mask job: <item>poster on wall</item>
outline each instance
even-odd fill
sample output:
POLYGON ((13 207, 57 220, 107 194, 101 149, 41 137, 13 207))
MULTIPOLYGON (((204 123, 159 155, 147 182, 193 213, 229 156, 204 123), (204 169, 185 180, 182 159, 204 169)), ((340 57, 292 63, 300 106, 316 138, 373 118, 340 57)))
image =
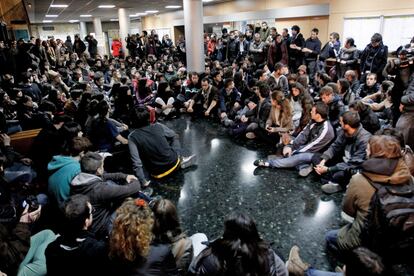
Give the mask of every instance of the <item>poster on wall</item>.
POLYGON ((29 35, 28 30, 14 30, 15 39, 17 40, 22 39, 25 41, 28 41, 29 39, 29 35))

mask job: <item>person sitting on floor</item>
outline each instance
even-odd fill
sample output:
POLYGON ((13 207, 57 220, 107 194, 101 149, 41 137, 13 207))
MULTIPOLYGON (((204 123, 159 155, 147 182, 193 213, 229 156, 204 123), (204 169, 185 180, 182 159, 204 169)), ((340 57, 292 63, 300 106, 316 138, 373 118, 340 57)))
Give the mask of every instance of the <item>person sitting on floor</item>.
POLYGON ((328 106, 321 102, 317 102, 313 107, 311 111, 312 120, 298 136, 288 145, 284 147, 283 152, 284 157, 266 161, 262 160, 256 160, 254 163, 255 166, 271 167, 276 168, 291 168, 298 167, 300 176, 307 176, 312 170, 312 166, 302 166, 311 162, 315 152, 320 152, 328 146, 335 137, 334 131, 330 123, 327 119, 328 113, 328 106))
POLYGON ((329 194, 341 191, 346 187, 351 177, 351 170, 359 167, 366 158, 366 147, 371 134, 362 127, 358 113, 350 111, 348 111, 341 115, 339 121, 342 128, 333 144, 321 155, 315 154, 313 158, 312 163, 317 166, 315 168, 316 173, 322 176, 322 183, 326 183, 321 187, 324 192, 329 194), (330 161, 330 165, 326 166, 328 161, 330 161))
POLYGON ((106 273, 106 266, 108 259, 108 246, 106 242, 97 240, 93 234, 87 230, 92 226, 93 218, 93 208, 87 196, 80 194, 69 197, 64 206, 65 227, 61 235, 53 242, 48 245, 45 253, 48 276, 83 275, 81 276, 96 275, 110 275, 106 273))
POLYGON ((136 107, 131 113, 131 121, 133 130, 128 137, 128 143, 135 174, 144 187, 148 186, 150 182, 144 172, 144 167, 147 172, 151 174, 154 178, 159 179, 164 177, 170 174, 178 168, 186 168, 195 164, 197 156, 193 155, 184 158, 181 154, 181 147, 175 132, 167 127, 158 123, 154 124, 150 124, 150 115, 147 109, 143 107, 136 107))

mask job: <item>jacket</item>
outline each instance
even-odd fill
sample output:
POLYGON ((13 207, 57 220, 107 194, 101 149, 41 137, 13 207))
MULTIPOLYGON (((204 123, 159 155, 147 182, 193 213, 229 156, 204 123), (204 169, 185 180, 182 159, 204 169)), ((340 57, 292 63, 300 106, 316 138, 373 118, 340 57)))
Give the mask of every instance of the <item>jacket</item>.
POLYGON ((339 118, 341 114, 345 111, 343 102, 342 102, 340 97, 337 95, 335 95, 333 100, 332 102, 328 104, 329 108, 329 120, 334 128, 335 129, 339 127, 339 118))
POLYGON ((319 152, 326 148, 332 141, 335 137, 335 133, 330 122, 326 120, 322 122, 317 122, 311 121, 303 130, 293 141, 291 146, 293 150, 292 154, 304 153, 307 152, 314 153, 319 152))
POLYGON ((359 113, 360 117, 360 121, 364 129, 365 129, 372 134, 373 134, 381 128, 380 122, 378 117, 376 113, 368 106, 365 107, 367 108, 359 113))
POLYGON ((283 40, 279 45, 276 41, 276 40, 271 43, 268 52, 267 60, 269 65, 273 66, 277 63, 280 62, 287 66, 288 62, 288 51, 286 43, 283 40))
POLYGON ((136 181, 123 185, 119 185, 113 181, 125 181, 127 175, 122 173, 115 173, 105 174, 101 177, 95 175, 81 172, 71 181, 71 194, 82 194, 88 196, 91 204, 94 208, 93 217, 93 222, 90 231, 96 234, 98 238, 105 238, 108 234, 108 227, 112 213, 119 207, 126 198, 131 197, 136 197, 140 190, 140 183, 136 181))
POLYGON ((287 77, 283 75, 280 76, 279 79, 276 79, 273 74, 271 74, 268 79, 267 82, 272 91, 277 90, 284 92, 285 96, 288 96, 289 94, 289 85, 287 77))
POLYGON ((321 51, 321 42, 318 38, 314 39, 308 38, 305 42, 305 43, 304 47, 309 49, 312 50, 312 53, 306 53, 304 54, 305 60, 310 61, 316 61, 317 58, 321 51))
POLYGON ((117 259, 111 261, 112 275, 133 276, 179 276, 178 270, 176 266, 175 260, 169 245, 163 244, 151 244, 150 250, 148 256, 145 257, 137 256, 137 258, 134 262, 130 262, 117 259))
POLYGON ((269 37, 270 33, 270 28, 267 27, 266 29, 262 28, 260 28, 259 32, 261 40, 264 41, 269 37))
POLYGON ((9 275, 17 275, 17 271, 20 264, 22 262, 30 248, 30 241, 31 233, 29 229, 29 225, 24 223, 18 223, 13 227, 9 227, 5 225, 7 224, 0 223, 0 271, 9 275))
POLYGON ((69 156, 58 155, 53 157, 52 161, 48 165, 48 171, 50 172, 50 176, 48 180, 48 193, 52 198, 53 201, 60 207, 69 198, 70 194, 70 185, 73 178, 81 172, 80 165, 79 161, 69 156))
MULTIPOLYGON (((221 240, 217 240, 210 243, 208 247, 202 251, 192 263, 190 266, 188 275, 197 276, 220 275, 233 275, 227 271, 221 271, 218 265, 217 261, 219 261, 217 254, 221 253, 220 247, 216 245, 221 240)), ((265 275, 260 276, 288 276, 289 274, 286 267, 284 262, 276 254, 270 247, 267 254, 268 264, 268 273, 265 275)))
POLYGON ((371 199, 376 189, 371 185, 369 181, 381 184, 392 185, 402 185, 408 182, 411 177, 409 170, 403 159, 393 159, 373 158, 366 161, 362 164, 362 170, 361 174, 355 174, 351 179, 344 198, 342 206, 343 212, 354 218, 353 223, 346 225, 339 230, 338 237, 338 244, 341 250, 350 250, 361 245, 360 235, 364 225, 368 212, 371 199))
POLYGON ((228 94, 225 88, 224 88, 220 91, 219 102, 219 106, 220 112, 230 112, 232 109, 235 103, 238 102, 240 103, 241 99, 241 93, 235 88, 229 93, 228 94))
POLYGON ((122 49, 122 43, 118 40, 114 40, 112 43, 111 47, 112 51, 112 55, 115 57, 119 57, 120 53, 122 49))
POLYGON ((332 145, 322 154, 321 158, 327 161, 331 159, 336 156, 343 156, 343 161, 329 168, 329 172, 333 172, 341 170, 342 171, 353 168, 358 167, 363 163, 366 158, 366 149, 368 141, 371 135, 368 131, 366 131, 361 125, 351 137, 346 136, 343 130, 339 131, 338 135, 336 139, 332 145))
POLYGON ((360 59, 361 73, 365 73, 368 71, 372 73, 376 73, 379 79, 381 77, 384 68, 387 62, 388 54, 388 47, 381 42, 379 46, 375 48, 370 44, 368 44, 361 54, 360 59))
POLYGON ((403 95, 401 99, 401 104, 405 105, 404 106, 404 111, 407 112, 414 112, 414 78, 410 83, 407 89, 405 90, 403 95))
POLYGON ((370 87, 368 85, 364 83, 365 84, 361 84, 357 92, 357 98, 363 98, 367 96, 375 93, 379 91, 380 89, 380 84, 378 83, 370 87))
POLYGON ((271 104, 269 98, 267 98, 262 101, 258 103, 255 108, 246 112, 245 116, 249 118, 250 122, 255 123, 257 123, 260 128, 265 129, 266 127, 266 122, 269 116, 271 108, 271 104))
POLYGON ((132 131, 128 137, 128 143, 132 161, 134 171, 136 176, 144 184, 146 180, 143 168, 145 168, 150 174, 157 175, 165 172, 174 167, 180 157, 174 148, 177 141, 177 134, 170 129, 160 124, 156 123, 132 131))
POLYGON ((45 252, 47 272, 47 276, 66 276, 77 275, 81 276, 98 275, 111 275, 107 272, 108 266, 108 245, 103 241, 98 241, 93 234, 83 229, 75 238, 70 238, 64 235, 59 237, 53 242, 48 245, 45 252))
POLYGON ((265 56, 264 50, 265 44, 263 41, 255 42, 257 41, 251 41, 249 49, 250 53, 253 57, 254 62, 258 65, 262 64, 264 62, 265 56))
POLYGON ((359 53, 358 49, 354 46, 353 46, 349 48, 341 48, 341 49, 338 54, 337 63, 337 68, 336 66, 338 77, 342 78, 347 70, 355 70, 357 67, 358 63, 359 53), (345 61, 345 64, 341 63, 345 61))
MULTIPOLYGON (((305 41, 302 34, 300 33, 295 36, 291 36, 289 44, 294 44, 299 47, 303 48, 305 45, 305 41)), ((302 59, 303 57, 303 53, 299 50, 293 49, 289 47, 288 49, 289 59, 291 60, 302 59)))

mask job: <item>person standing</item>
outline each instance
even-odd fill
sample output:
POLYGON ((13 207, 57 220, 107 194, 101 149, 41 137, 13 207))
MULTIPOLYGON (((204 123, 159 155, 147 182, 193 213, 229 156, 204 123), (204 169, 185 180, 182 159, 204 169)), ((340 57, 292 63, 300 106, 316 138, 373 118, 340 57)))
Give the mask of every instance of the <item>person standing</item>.
POLYGON ((311 37, 306 40, 305 45, 302 49, 303 54, 304 52, 305 63, 309 71, 308 72, 311 86, 312 85, 313 85, 315 74, 317 71, 317 63, 318 55, 320 54, 321 50, 321 42, 318 37, 319 30, 317 28, 313 28, 311 32, 311 37))
POLYGON ((382 73, 387 63, 388 53, 388 46, 384 45, 382 39, 382 35, 376 32, 371 38, 371 43, 366 46, 362 53, 360 58, 361 74, 361 80, 365 80, 368 74, 372 73, 376 74, 379 82, 383 81, 383 77, 382 73))
POLYGON ((302 49, 305 45, 305 41, 302 34, 300 32, 300 27, 296 25, 295 25, 291 27, 292 35, 289 44, 289 71, 294 73, 297 72, 299 66, 303 64, 303 56, 302 49))

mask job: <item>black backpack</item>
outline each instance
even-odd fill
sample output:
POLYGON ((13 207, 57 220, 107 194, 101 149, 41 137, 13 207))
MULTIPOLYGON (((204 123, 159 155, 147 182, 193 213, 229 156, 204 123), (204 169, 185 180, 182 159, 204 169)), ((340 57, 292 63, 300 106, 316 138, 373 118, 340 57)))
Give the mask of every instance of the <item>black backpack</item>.
POLYGON ((385 185, 369 181, 372 186, 377 190, 371 199, 369 211, 362 234, 362 244, 381 256, 388 262, 395 263, 406 263, 412 262, 412 255, 414 251, 414 184, 411 177, 409 182, 404 185, 385 185))

